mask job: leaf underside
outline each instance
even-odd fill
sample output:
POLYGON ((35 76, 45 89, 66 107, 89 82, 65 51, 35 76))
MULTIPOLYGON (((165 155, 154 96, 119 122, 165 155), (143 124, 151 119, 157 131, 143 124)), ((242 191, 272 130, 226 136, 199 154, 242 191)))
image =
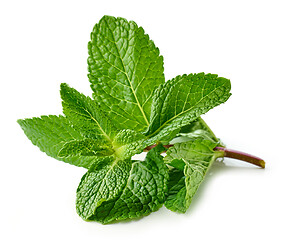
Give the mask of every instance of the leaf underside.
POLYGON ((169 172, 169 180, 167 198, 165 202, 165 206, 170 210, 183 213, 187 210, 191 203, 192 199, 203 180, 207 172, 211 165, 217 157, 220 157, 222 153, 212 150, 219 144, 213 141, 201 138, 197 138, 190 141, 176 144, 167 151, 167 155, 164 161, 172 167, 169 172))

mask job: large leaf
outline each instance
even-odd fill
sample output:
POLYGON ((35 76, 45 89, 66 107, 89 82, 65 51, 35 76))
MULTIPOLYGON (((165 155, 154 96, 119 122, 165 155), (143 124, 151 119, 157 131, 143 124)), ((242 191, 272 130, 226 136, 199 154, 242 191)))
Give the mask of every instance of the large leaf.
POLYGON ((78 131, 80 131, 84 136, 96 139, 100 139, 101 143, 107 141, 111 143, 113 138, 117 132, 115 128, 107 117, 100 110, 98 105, 90 98, 80 93, 75 89, 70 87, 66 84, 61 84, 61 95, 63 108, 63 112, 70 121, 71 121, 78 131))
POLYGON ((51 115, 47 116, 43 116, 39 118, 23 119, 18 120, 19 125, 21 126, 27 136, 32 142, 35 145, 39 147, 41 151, 45 152, 47 155, 59 160, 69 163, 76 166, 88 168, 96 158, 92 157, 85 156, 67 157, 58 157, 58 153, 66 143, 76 140, 81 141, 84 137, 80 133, 73 128, 68 120, 62 116, 58 116, 51 115))
POLYGON ((165 81, 163 71, 163 58, 159 54, 159 50, 144 32, 142 28, 137 26, 135 22, 126 20, 122 18, 116 18, 108 16, 104 16, 94 27, 89 44, 89 56, 88 60, 89 70, 89 79, 94 92, 93 97, 108 114, 117 127, 121 129, 131 129, 141 131, 147 129, 149 123, 153 92, 156 87, 165 81))
POLYGON ((167 155, 164 161, 174 168, 169 172, 170 178, 168 188, 167 198, 165 202, 165 206, 169 209, 173 211, 180 212, 184 213, 188 208, 196 192, 203 180, 208 170, 216 158, 224 156, 222 152, 212 150, 219 144, 210 140, 205 140, 201 138, 197 138, 190 141, 182 143, 177 143, 167 151, 167 155))
POLYGON ((148 215, 152 212, 158 210, 163 204, 165 200, 165 193, 167 188, 168 174, 168 170, 164 163, 160 152, 164 150, 160 145, 156 148, 151 150, 147 155, 145 161, 134 161, 128 177, 127 177, 126 169, 110 167, 108 166, 102 171, 105 175, 101 178, 101 171, 97 169, 97 171, 91 173, 93 177, 91 179, 89 174, 85 177, 84 177, 78 189, 77 198, 77 207, 79 215, 85 219, 98 221, 104 223, 104 224, 118 220, 130 219, 148 215), (114 179, 120 182, 116 183, 117 188, 114 194, 110 193, 108 188, 112 188, 114 179), (126 182, 122 181, 122 174, 126 182), (98 182, 101 187, 98 188, 98 182), (125 169, 125 173, 121 172, 125 169))
POLYGON ((150 139, 152 136, 156 140, 158 140, 179 128, 187 125, 198 118, 200 115, 205 113, 216 106, 226 101, 230 96, 230 90, 231 86, 229 80, 224 78, 218 77, 217 75, 200 73, 198 74, 194 74, 179 76, 173 79, 158 87, 155 93, 152 105, 150 123, 149 127, 146 133, 150 139))

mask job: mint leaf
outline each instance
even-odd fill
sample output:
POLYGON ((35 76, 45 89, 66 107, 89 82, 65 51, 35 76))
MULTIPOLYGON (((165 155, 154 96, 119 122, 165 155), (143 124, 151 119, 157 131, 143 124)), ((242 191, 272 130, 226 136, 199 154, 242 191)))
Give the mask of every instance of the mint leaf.
POLYGON ((146 146, 146 137, 142 134, 136 131, 128 129, 123 129, 125 130, 120 130, 118 134, 115 137, 113 142, 113 146, 115 150, 116 154, 119 158, 124 159, 131 158, 134 154, 138 154, 142 152, 146 146))
POLYGON ((187 189, 185 182, 186 176, 185 178, 184 171, 176 168, 175 168, 169 170, 169 174, 168 191, 166 195, 165 207, 166 206, 169 210, 176 212, 185 213, 188 208, 190 204, 190 200, 188 200, 188 196, 187 189))
POLYGON ((179 133, 187 133, 185 134, 196 132, 200 130, 204 130, 202 131, 206 132, 207 136, 214 141, 218 142, 219 140, 212 131, 206 123, 200 116, 199 118, 198 118, 189 124, 185 126, 182 127, 179 133))
POLYGON ((152 137, 157 140, 169 134, 173 131, 179 128, 187 125, 198 118, 200 115, 205 113, 212 108, 226 101, 230 96, 230 81, 227 79, 216 76, 218 75, 200 73, 198 74, 194 74, 179 76, 159 86, 155 92, 151 112, 150 124, 146 134, 148 137, 152 137))
POLYGON ((91 168, 88 171, 82 178, 77 190, 76 208, 79 215, 85 220, 91 220, 93 217, 98 207, 104 202, 113 199, 121 194, 124 188, 127 183, 127 181, 131 167, 131 160, 121 160, 113 156, 109 156, 105 157, 100 161, 95 162, 91 168))
MULTIPOLYGON (((220 142, 220 139, 218 139, 209 127, 201 117, 200 117, 195 120, 189 124, 182 127, 181 128, 174 131, 169 135, 168 134, 169 139, 170 139, 168 143, 163 143, 172 145, 176 143, 185 142, 186 142, 199 137, 210 140, 218 142, 220 142)), ((219 144, 220 146, 224 146, 220 143, 219 144)))
POLYGON ((195 138, 200 138, 209 140, 215 142, 219 142, 218 146, 219 145, 222 146, 222 145, 219 140, 208 126, 203 119, 199 117, 198 119, 183 127, 175 137, 170 142, 170 144, 174 144, 178 143, 191 141, 197 139, 195 138))
POLYGON ((95 101, 88 97, 80 93, 75 89, 70 87, 66 84, 61 84, 61 89, 60 91, 62 100, 63 112, 66 116, 72 123, 77 130, 81 132, 84 136, 88 138, 99 139, 103 142, 107 141, 111 143, 113 138, 117 132, 115 128, 110 121, 100 110, 98 106, 95 101))
POLYGON ((60 151, 59 151, 58 155, 59 157, 80 156, 103 156, 112 155, 114 151, 113 152, 112 146, 107 143, 101 144, 103 143, 99 143, 102 145, 98 145, 98 140, 90 139, 85 139, 83 140, 75 140, 65 143, 60 151))
POLYGON ((165 149, 160 145, 149 151, 146 157, 145 161, 134 161, 126 184, 121 194, 112 200, 104 201, 97 209, 92 219, 106 224, 115 221, 136 218, 147 215, 154 211, 158 210, 163 204, 165 200, 165 193, 167 188, 168 174, 168 170, 163 161, 163 157, 159 154, 165 149))
POLYGON ((79 155, 110 155, 114 150, 117 158, 124 159, 129 158, 135 154, 141 152, 145 147, 144 140, 146 137, 142 134, 136 131, 128 129, 124 129, 119 131, 114 127, 110 120, 101 110, 94 100, 80 93, 66 84, 61 84, 61 92, 63 111, 67 118, 73 123, 74 127, 89 140, 84 139, 84 141, 67 143, 60 152, 60 156, 79 155), (98 150, 105 150, 102 152, 98 152, 98 150))
POLYGON ((141 27, 132 21, 105 15, 94 27, 88 47, 89 53, 88 61, 89 79, 93 93, 92 99, 63 83, 60 91, 62 100, 63 112, 66 117, 53 115, 36 118, 17 120, 27 137, 46 154, 59 160, 89 169, 82 178, 77 190, 76 208, 79 215, 85 220, 94 220, 105 223, 145 216, 161 207, 163 203, 172 211, 186 212, 198 188, 215 158, 224 156, 243 160, 264 168, 266 163, 261 159, 235 150, 226 149, 200 116, 216 106, 226 101, 230 96, 230 80, 211 74, 199 73, 179 76, 165 83, 163 68, 163 59, 158 49, 141 27), (134 155, 150 149, 144 161, 131 160, 134 155), (160 154, 169 148, 164 159, 160 154))
POLYGON ((163 71, 163 58, 159 54, 159 50, 144 32, 143 28, 139 28, 135 22, 126 20, 122 18, 116 18, 108 16, 104 16, 94 27, 88 47, 89 51, 88 66, 89 64, 89 79, 94 92, 93 98, 109 116, 118 128, 123 129, 131 129, 139 131, 146 130, 149 124, 151 106, 153 93, 155 88, 165 81, 163 71))
POLYGON ((81 156, 71 157, 67 157, 61 158, 57 156, 59 152, 65 144, 71 141, 78 140, 83 140, 84 137, 70 125, 70 123, 64 116, 58 116, 51 115, 47 116, 43 116, 39 118, 23 119, 18 120, 19 125, 20 125, 24 132, 34 145, 39 146, 40 150, 44 152, 48 155, 56 159, 76 166, 88 168, 92 163, 94 161, 94 157, 81 156))
POLYGON ((184 213, 188 208, 197 190, 204 178, 208 170, 216 158, 224 156, 223 152, 212 150, 219 144, 209 140, 205 140, 201 138, 197 138, 190 141, 176 144, 167 151, 167 155, 165 158, 166 163, 173 167, 169 173, 170 178, 168 188, 167 198, 165 202, 165 206, 169 209, 173 211, 180 212, 184 213))

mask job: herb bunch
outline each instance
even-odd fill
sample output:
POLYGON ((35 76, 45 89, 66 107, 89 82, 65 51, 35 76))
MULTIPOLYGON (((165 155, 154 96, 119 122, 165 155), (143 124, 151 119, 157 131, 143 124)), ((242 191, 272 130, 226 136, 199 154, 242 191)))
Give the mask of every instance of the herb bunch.
POLYGON ((88 76, 93 92, 93 99, 62 83, 60 90, 64 116, 51 115, 18 120, 27 137, 46 154, 58 160, 87 169, 86 173, 82 178, 77 190, 76 208, 79 215, 85 220, 94 220, 104 224, 116 221, 141 217, 159 209, 163 204, 170 210, 184 213, 188 208, 200 184, 214 161, 225 156, 241 159, 264 167, 264 161, 249 155, 226 149, 200 116, 216 106, 227 101, 230 96, 231 85, 229 80, 213 74, 198 73, 178 76, 165 82, 162 55, 146 33, 132 21, 109 16, 105 16, 94 26, 88 46, 88 76), (132 159, 133 155, 148 151, 144 161, 132 159), (160 154, 166 151, 165 158, 160 154))

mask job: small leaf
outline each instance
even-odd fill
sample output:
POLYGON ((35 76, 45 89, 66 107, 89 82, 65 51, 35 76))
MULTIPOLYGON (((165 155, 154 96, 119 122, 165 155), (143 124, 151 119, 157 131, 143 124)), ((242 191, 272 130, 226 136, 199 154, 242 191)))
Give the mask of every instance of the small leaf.
POLYGON ((59 158, 58 155, 59 152, 65 144, 71 141, 77 140, 79 141, 85 139, 82 135, 72 127, 69 121, 63 116, 58 116, 51 115, 47 116, 43 116, 39 118, 23 119, 18 120, 19 124, 24 131, 27 136, 32 142, 35 145, 39 147, 41 151, 45 152, 47 155, 52 157, 56 159, 76 166, 88 168, 92 163, 94 161, 94 157, 83 156, 69 157, 59 158))
POLYGON ((90 98, 80 93, 75 89, 70 87, 66 84, 61 84, 61 92, 60 90, 62 100, 63 112, 66 116, 73 124, 76 129, 81 132, 84 136, 88 138, 99 139, 103 142, 107 141, 111 143, 113 138, 117 132, 115 127, 111 123, 107 116, 104 115, 100 110, 97 104, 90 98))
POLYGON ((185 177, 184 172, 185 171, 174 168, 169 171, 169 172, 168 193, 167 191, 166 197, 165 206, 172 211, 177 212, 185 213, 189 205, 187 198, 187 191, 185 181, 185 177))
POLYGON ((146 146, 146 137, 142 134, 136 131, 128 129, 124 129, 119 132, 115 137, 113 143, 116 154, 116 156, 122 159, 124 159, 131 158, 133 155, 138 154, 142 152, 146 146))
POLYGON ((204 178, 208 170, 216 158, 223 156, 223 152, 212 150, 219 144, 210 140, 205 140, 201 138, 197 138, 190 141, 176 144, 167 151, 167 155, 164 160, 168 164, 173 167, 169 173, 170 178, 168 188, 167 198, 165 202, 165 206, 170 210, 184 213, 188 208, 196 192, 204 178))
POLYGON ((69 142, 65 144, 59 152, 58 155, 60 157, 81 156, 103 156, 112 155, 113 151, 112 146, 107 143, 102 143, 97 140, 91 139, 86 139, 82 140, 74 140, 69 142), (101 144, 99 145, 98 146, 98 141, 101 144))
POLYGON ((206 123, 200 116, 199 118, 198 118, 189 124, 185 126, 182 127, 179 133, 184 134, 196 133, 197 132, 201 130, 203 130, 200 132, 206 132, 206 135, 211 139, 214 141, 218 142, 219 140, 212 131, 206 123))

